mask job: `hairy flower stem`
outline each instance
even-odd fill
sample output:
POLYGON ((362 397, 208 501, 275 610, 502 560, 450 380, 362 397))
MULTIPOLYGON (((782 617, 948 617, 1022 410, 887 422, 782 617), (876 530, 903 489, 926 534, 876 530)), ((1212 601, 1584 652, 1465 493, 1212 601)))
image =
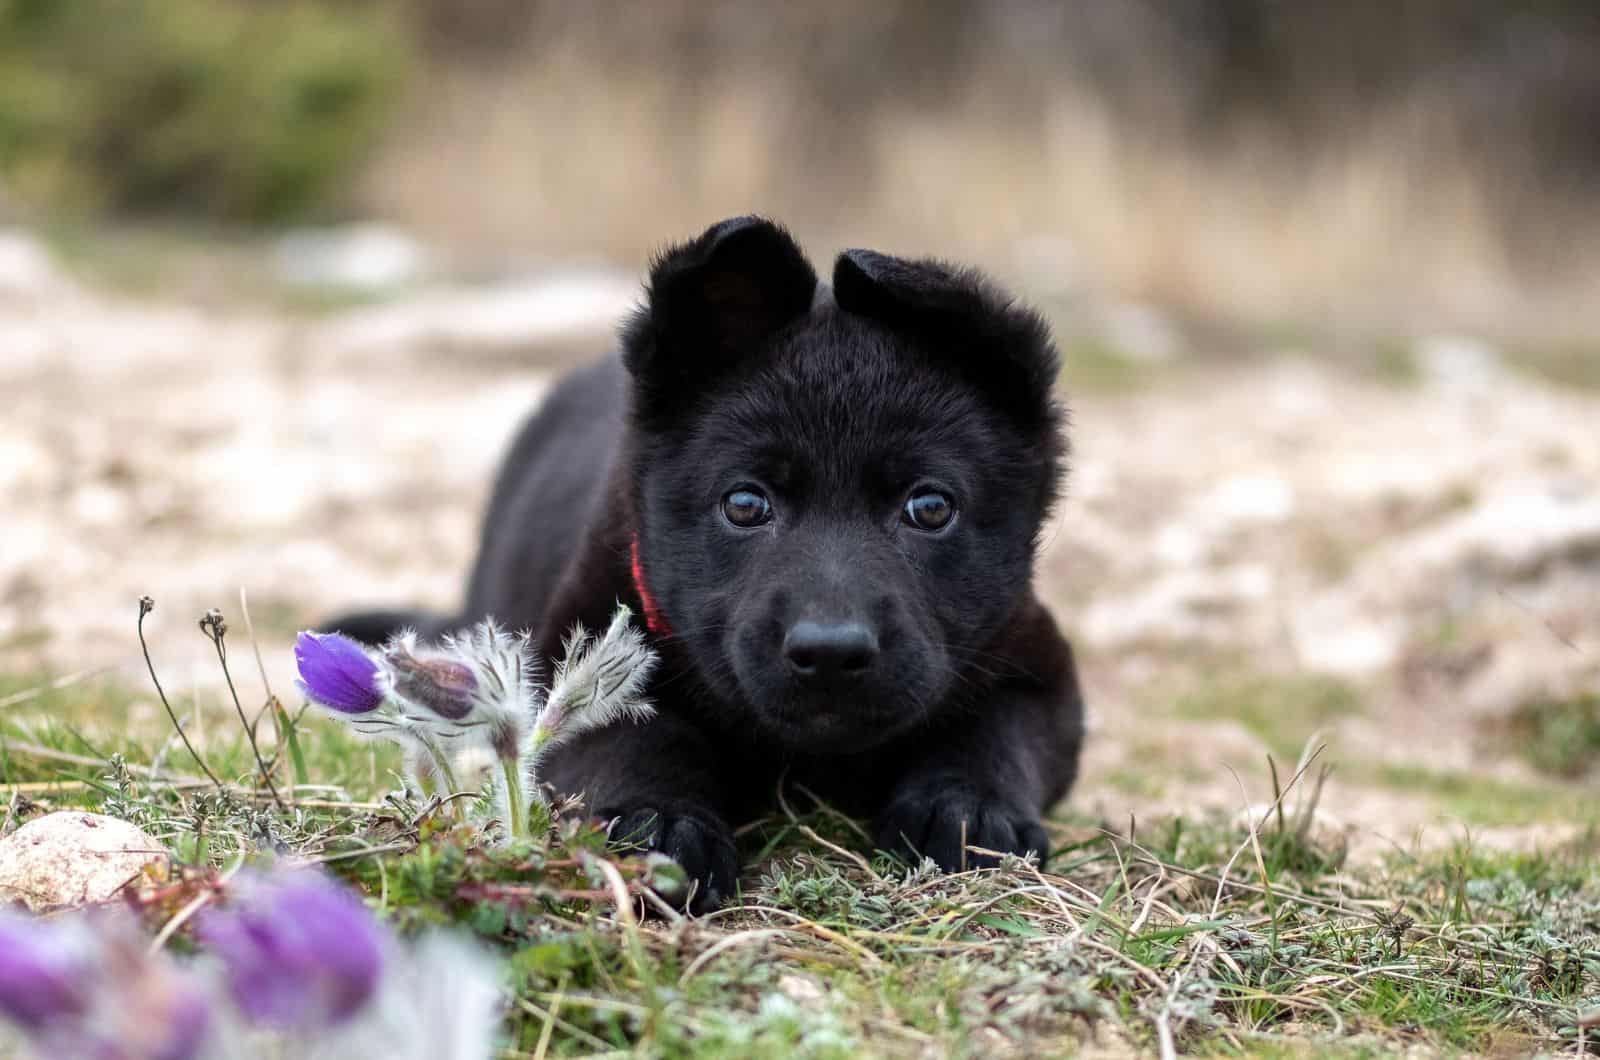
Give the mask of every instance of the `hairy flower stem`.
MULTIPOLYGON (((441 781, 439 794, 446 799, 460 792, 460 787, 458 783, 448 755, 434 738, 419 734, 415 737, 429 755, 441 781)), ((459 816, 458 809, 451 803, 451 814, 459 816)), ((421 778, 412 778, 417 780, 421 787, 421 778)))
POLYGON ((510 835, 515 838, 526 838, 528 830, 527 800, 524 795, 521 774, 521 766, 517 757, 502 757, 501 762, 506 784, 509 822, 508 827, 510 835))

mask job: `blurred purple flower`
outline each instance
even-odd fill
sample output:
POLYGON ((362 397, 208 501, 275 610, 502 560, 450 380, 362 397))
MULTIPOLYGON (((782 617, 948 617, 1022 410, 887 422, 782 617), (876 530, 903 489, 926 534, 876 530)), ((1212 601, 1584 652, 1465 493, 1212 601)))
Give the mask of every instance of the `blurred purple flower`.
POLYGON ((210 1003, 203 988, 163 957, 148 953, 147 940, 127 917, 81 912, 45 922, 0 914, 0 1013, 18 1025, 30 1038, 38 1055, 116 1060, 194 1060, 205 1046, 211 1027, 210 1003))
POLYGON ((299 673, 298 687, 311 700, 331 710, 350 715, 367 714, 377 709, 385 697, 379 666, 358 642, 338 634, 321 634, 307 631, 298 634, 295 645, 295 656, 299 673))
POLYGON ((149 1054, 151 1060, 190 1060, 199 1055, 211 1028, 211 1015, 210 1006, 204 993, 192 984, 184 984, 183 988, 174 987, 163 1000, 165 1004, 164 1020, 166 1033, 163 1041, 151 1047, 149 1054))
POLYGON ((229 992, 239 1009, 253 1022, 284 1028, 309 1029, 341 1023, 356 1014, 371 998, 381 976, 385 936, 377 921, 353 893, 315 872, 303 872, 245 883, 240 900, 231 909, 204 914, 198 928, 201 939, 226 965, 229 992))
POLYGON ((125 919, 116 930, 108 932, 104 922, 95 928, 104 939, 96 993, 101 1015, 86 1021, 87 1039, 97 1042, 97 1048, 57 1049, 53 1055, 77 1055, 148 1060, 193 1060, 201 1054, 212 1029, 211 997, 198 981, 168 960, 148 952, 146 938, 125 919))
POLYGON ((59 926, 8 915, 0 920, 0 1013, 30 1033, 40 1032, 52 1024, 81 1017, 88 1008, 90 999, 84 989, 86 967, 81 954, 59 926))

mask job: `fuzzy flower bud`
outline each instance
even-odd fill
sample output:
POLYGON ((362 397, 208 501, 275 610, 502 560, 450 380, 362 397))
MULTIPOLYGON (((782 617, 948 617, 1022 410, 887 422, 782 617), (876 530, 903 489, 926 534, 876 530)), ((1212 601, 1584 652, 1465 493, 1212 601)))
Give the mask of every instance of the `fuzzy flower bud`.
POLYGON ((514 755, 519 735, 530 723, 538 702, 539 691, 536 684, 539 666, 527 637, 510 633, 489 619, 459 634, 444 637, 440 650, 470 672, 474 679, 471 695, 472 719, 485 724, 488 743, 500 756, 514 755))
POLYGON ((463 720, 472 712, 478 683, 470 666, 441 656, 420 657, 408 650, 409 645, 398 642, 385 649, 384 658, 391 671, 394 694, 420 705, 443 718, 455 721, 463 720))
POLYGON ((625 606, 619 606, 607 630, 598 637, 576 624, 563 644, 563 658, 555 671, 550 693, 533 731, 528 752, 536 759, 558 743, 590 730, 623 720, 644 721, 653 715, 653 709, 642 695, 657 658, 640 631, 631 624, 632 611, 625 606))
POLYGON ((408 779, 421 793, 433 792, 440 783, 451 793, 463 791, 459 780, 469 777, 491 800, 510 837, 526 836, 528 798, 538 798, 537 768, 540 757, 555 745, 584 731, 625 719, 642 721, 653 713, 642 692, 657 659, 624 607, 619 607, 606 631, 597 637, 576 626, 565 644, 565 654, 547 694, 538 683, 539 662, 526 635, 509 633, 489 618, 434 645, 422 645, 413 632, 402 633, 376 652, 338 634, 301 633, 295 645, 301 688, 308 699, 343 718, 356 733, 393 740, 405 748, 408 779), (498 763, 498 779, 483 770, 486 754, 491 767, 498 763))
POLYGON ((309 631, 298 634, 295 645, 295 656, 299 674, 297 685, 307 698, 323 707, 347 715, 358 715, 372 713, 382 704, 386 692, 378 666, 358 642, 338 634, 321 634, 309 631))

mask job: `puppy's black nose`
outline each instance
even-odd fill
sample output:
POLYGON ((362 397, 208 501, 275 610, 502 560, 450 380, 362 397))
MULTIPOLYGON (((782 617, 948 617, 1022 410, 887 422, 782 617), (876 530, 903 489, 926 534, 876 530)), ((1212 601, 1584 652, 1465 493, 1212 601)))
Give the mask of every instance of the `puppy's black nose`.
POLYGON ((871 666, 880 650, 875 632, 860 621, 822 622, 803 620, 790 627, 783 644, 784 656, 792 670, 804 677, 832 677, 858 674, 871 666))

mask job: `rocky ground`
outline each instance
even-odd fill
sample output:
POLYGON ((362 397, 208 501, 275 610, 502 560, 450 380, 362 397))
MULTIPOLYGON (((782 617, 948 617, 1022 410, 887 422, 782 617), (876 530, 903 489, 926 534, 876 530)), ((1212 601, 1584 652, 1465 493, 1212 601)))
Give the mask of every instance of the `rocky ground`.
MULTIPOLYGON (((1593 824, 1598 806, 1584 777, 1600 741, 1600 392, 1556 388, 1507 368, 1493 350, 1460 338, 1418 343, 1403 380, 1350 370, 1310 349, 1241 349, 1237 358, 1192 362, 1168 348, 1130 384, 1074 392, 1074 476, 1041 560, 1044 593, 1077 641, 1093 712, 1093 739, 1072 810, 1116 821, 1270 800, 1267 754, 1287 773, 1303 746, 1320 745, 1336 769, 1320 800, 1323 827, 1348 839, 1357 854, 1472 834, 1484 843, 1544 843, 1593 824)), ((293 629, 348 604, 452 603, 474 545, 477 514, 502 445, 561 364, 600 349, 637 288, 628 273, 555 271, 473 286, 430 285, 399 298, 307 310, 256 301, 200 303, 116 294, 70 275, 33 239, 0 233, 0 588, 0 709, 23 715, 38 682, 90 672, 129 687, 128 717, 97 720, 107 728, 156 722, 133 629, 139 595, 155 597, 151 643, 179 698, 204 714, 225 709, 194 618, 213 605, 235 616, 243 587, 271 676, 286 690, 293 629)), ((1063 381, 1075 389, 1073 346, 1063 381)))

